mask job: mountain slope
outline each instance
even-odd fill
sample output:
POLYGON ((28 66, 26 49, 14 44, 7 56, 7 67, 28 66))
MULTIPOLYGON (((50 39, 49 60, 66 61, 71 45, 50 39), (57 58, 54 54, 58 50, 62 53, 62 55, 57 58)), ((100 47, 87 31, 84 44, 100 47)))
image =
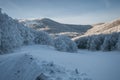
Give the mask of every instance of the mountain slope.
POLYGON ((95 35, 104 34, 102 35, 111 34, 114 32, 120 32, 120 19, 116 19, 116 20, 110 22, 104 23, 99 23, 94 25, 90 25, 93 27, 89 29, 88 30, 88 31, 84 33, 84 34, 73 38, 73 40, 76 40, 82 37, 95 35))
POLYGON ((89 25, 75 25, 63 24, 52 20, 47 18, 42 18, 44 19, 40 19, 26 20, 19 20, 19 22, 23 23, 25 25, 33 28, 37 30, 43 30, 49 32, 47 33, 56 34, 62 33, 60 34, 64 33, 62 34, 68 34, 70 37, 70 34, 68 33, 75 34, 79 34, 79 35, 84 33, 93 26, 89 25))
POLYGON ((74 37, 83 35, 81 36, 91 35, 104 33, 102 34, 109 34, 113 32, 120 32, 120 19, 115 20, 110 22, 105 23, 101 23, 93 25, 75 25, 65 24, 59 23, 50 19, 46 18, 44 18, 42 19, 25 20, 18 20, 25 25, 33 28, 37 30, 43 30, 49 32, 47 33, 56 34, 61 34, 70 36, 74 37))
POLYGON ((102 24, 104 23, 97 25, 93 25, 93 28, 90 29, 84 34, 88 35, 99 34, 103 33, 104 34, 109 34, 113 32, 120 32, 120 19, 119 19, 109 22, 102 24))

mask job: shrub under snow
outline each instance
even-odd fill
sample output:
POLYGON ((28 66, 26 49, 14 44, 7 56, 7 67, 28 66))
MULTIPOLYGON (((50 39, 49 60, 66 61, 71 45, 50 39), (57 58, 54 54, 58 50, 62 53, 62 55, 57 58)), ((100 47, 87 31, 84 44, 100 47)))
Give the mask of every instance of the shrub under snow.
POLYGON ((72 41, 69 37, 65 36, 57 36, 59 37, 55 38, 54 43, 54 47, 59 51, 73 52, 76 52, 77 51, 77 47, 75 42, 72 41))

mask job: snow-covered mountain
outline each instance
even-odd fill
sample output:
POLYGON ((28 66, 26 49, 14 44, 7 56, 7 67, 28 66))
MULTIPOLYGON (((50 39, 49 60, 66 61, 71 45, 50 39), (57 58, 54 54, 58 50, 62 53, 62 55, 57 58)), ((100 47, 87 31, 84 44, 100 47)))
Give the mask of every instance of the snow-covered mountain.
POLYGON ((92 28, 88 29, 87 32, 86 32, 82 35, 75 37, 72 39, 77 39, 81 37, 93 35, 106 34, 110 34, 114 32, 120 32, 120 19, 115 19, 117 20, 114 20, 110 22, 104 23, 100 23, 92 25, 91 24, 92 28))
POLYGON ((120 19, 116 19, 118 20, 110 21, 112 22, 103 23, 95 25, 92 26, 94 27, 90 29, 84 34, 86 35, 90 35, 99 34, 103 33, 101 34, 109 34, 115 32, 120 32, 120 19))
POLYGON ((43 30, 48 32, 49 33, 54 34, 67 35, 71 37, 82 36, 80 35, 84 36, 88 35, 101 34, 101 33, 105 34, 109 34, 113 32, 120 32, 120 19, 115 20, 110 22, 104 23, 100 23, 93 25, 78 25, 64 24, 57 22, 47 18, 42 18, 44 19, 30 19, 32 20, 28 19, 22 19, 18 21, 24 24, 24 25, 32 28, 36 30, 43 30))
POLYGON ((26 19, 22 19, 18 21, 24 24, 24 25, 32 28, 38 30, 43 30, 49 32, 47 33, 56 34, 62 34, 70 36, 74 36, 83 34, 84 33, 89 29, 91 28, 91 25, 74 25, 70 24, 72 25, 68 24, 63 24, 52 20, 47 18, 42 18, 44 19, 31 19, 33 20, 26 19))

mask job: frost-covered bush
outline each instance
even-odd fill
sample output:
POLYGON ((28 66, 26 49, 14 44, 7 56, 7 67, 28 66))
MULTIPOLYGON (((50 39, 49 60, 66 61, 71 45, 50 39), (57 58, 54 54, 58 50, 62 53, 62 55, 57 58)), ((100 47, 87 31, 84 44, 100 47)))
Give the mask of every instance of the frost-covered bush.
POLYGON ((59 36, 56 38, 55 37, 54 43, 54 47, 59 51, 73 52, 76 52, 77 51, 77 47, 76 43, 72 41, 69 37, 65 36, 61 36, 63 35, 59 36))
POLYGON ((53 45, 53 40, 51 36, 47 33, 43 31, 34 31, 33 33, 35 38, 34 41, 36 44, 49 45, 53 45))

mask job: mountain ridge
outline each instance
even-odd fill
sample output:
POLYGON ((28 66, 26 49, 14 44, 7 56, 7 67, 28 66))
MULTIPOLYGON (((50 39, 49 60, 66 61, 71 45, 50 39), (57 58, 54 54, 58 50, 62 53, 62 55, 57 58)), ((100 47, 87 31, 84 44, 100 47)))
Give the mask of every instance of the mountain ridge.
POLYGON ((71 36, 70 34, 72 34, 72 37, 74 36, 81 35, 87 31, 89 29, 93 27, 90 25, 82 25, 68 24, 60 23, 55 21, 48 18, 42 18, 44 19, 40 19, 26 20, 28 19, 24 20, 19 20, 19 22, 24 24, 24 25, 32 28, 36 30, 43 30, 51 34, 57 34, 57 35, 61 34, 65 34, 69 36, 71 36))

